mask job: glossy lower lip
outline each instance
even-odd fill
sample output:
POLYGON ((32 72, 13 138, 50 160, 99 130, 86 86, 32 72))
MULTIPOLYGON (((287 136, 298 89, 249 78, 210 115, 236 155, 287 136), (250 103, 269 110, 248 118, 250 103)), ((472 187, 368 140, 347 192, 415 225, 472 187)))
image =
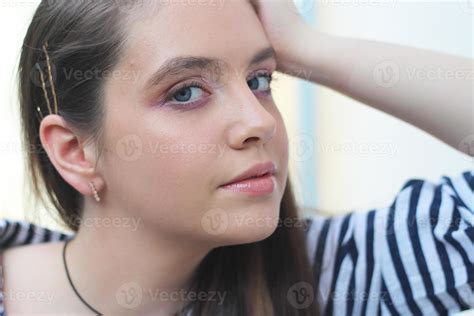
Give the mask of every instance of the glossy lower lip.
POLYGON ((273 192, 275 187, 275 179, 274 175, 269 174, 256 178, 247 179, 220 187, 220 188, 231 191, 240 193, 244 193, 248 195, 255 196, 259 196, 269 194, 273 192))

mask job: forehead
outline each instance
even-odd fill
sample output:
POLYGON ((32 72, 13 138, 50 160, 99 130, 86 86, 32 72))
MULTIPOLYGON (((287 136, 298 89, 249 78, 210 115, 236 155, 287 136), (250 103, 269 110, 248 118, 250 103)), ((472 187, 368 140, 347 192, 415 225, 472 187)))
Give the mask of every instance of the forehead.
POLYGON ((256 14, 248 1, 244 0, 233 0, 229 1, 217 0, 204 0, 202 1, 161 1, 161 4, 150 9, 145 6, 137 9, 143 11, 131 18, 126 29, 127 42, 123 63, 134 68, 139 68, 142 74, 149 75, 160 66, 163 61, 179 56, 198 56, 221 59, 234 67, 246 67, 249 58, 262 48, 271 46, 256 14))

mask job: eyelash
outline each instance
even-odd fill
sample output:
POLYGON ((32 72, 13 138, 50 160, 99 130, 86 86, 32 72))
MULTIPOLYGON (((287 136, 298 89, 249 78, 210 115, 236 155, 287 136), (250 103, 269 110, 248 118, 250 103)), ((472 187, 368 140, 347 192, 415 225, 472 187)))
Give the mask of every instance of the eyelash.
MULTIPOLYGON (((173 99, 177 93, 188 88, 199 88, 205 90, 205 88, 203 84, 197 81, 191 81, 181 86, 171 90, 166 96, 164 101, 165 105, 169 102, 173 100, 173 99)), ((269 89, 265 91, 261 92, 265 95, 270 95, 272 91, 271 84, 276 81, 275 76, 274 78, 274 73, 261 73, 252 77, 248 81, 249 81, 255 78, 266 77, 268 80, 269 89)), ((184 103, 177 103, 171 104, 168 106, 184 109, 190 109, 194 108, 196 104, 202 103, 202 97, 200 100, 192 102, 184 103)))

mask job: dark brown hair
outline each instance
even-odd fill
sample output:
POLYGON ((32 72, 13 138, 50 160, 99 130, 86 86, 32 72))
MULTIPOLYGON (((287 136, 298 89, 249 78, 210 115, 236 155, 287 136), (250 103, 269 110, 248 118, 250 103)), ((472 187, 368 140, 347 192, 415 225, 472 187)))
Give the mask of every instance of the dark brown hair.
MULTIPOLYGON (((104 117, 103 95, 104 81, 100 74, 114 69, 123 53, 125 39, 124 20, 124 7, 136 1, 99 0, 43 0, 37 9, 25 37, 19 63, 19 94, 24 148, 27 154, 26 162, 34 194, 43 203, 51 203, 62 221, 70 229, 77 233, 85 198, 66 182, 55 169, 41 143, 39 135, 40 117, 49 114, 40 75, 40 69, 47 73, 48 65, 42 45, 48 42, 48 52, 58 104, 58 113, 74 132, 97 145, 99 158, 101 152, 102 132, 104 117), (67 75, 72 70, 84 73, 93 69, 100 75, 78 80, 67 75), (42 111, 40 116, 37 107, 42 111)), ((288 223, 285 219, 292 221, 293 225, 279 225, 271 236, 263 241, 247 244, 221 247, 212 250, 199 265, 192 282, 192 291, 218 291, 226 293, 225 300, 222 304, 212 301, 196 301, 186 306, 182 313, 192 310, 192 315, 317 315, 317 302, 313 300, 309 306, 295 306, 288 297, 291 287, 300 282, 305 282, 316 292, 313 275, 306 250, 305 233, 300 224, 304 221, 296 221, 298 214, 289 178, 280 207, 280 223, 288 223)), ((53 96, 49 92, 50 104, 54 103, 53 96)), ((51 83, 47 83, 47 87, 51 92, 51 83)))

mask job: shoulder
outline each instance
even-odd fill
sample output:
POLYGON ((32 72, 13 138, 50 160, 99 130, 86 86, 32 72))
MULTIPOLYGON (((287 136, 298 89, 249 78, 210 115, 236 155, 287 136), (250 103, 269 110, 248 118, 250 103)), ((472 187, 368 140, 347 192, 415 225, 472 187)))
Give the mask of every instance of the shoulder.
POLYGON ((32 244, 14 247, 6 249, 0 252, 2 260, 2 264, 4 275, 7 276, 10 281, 15 280, 11 283, 21 285, 21 281, 30 282, 35 279, 34 275, 39 271, 44 273, 57 266, 57 262, 53 262, 49 259, 53 258, 53 254, 57 254, 63 242, 54 242, 38 244, 32 244))
MULTIPOLYGON (((424 225, 420 228, 434 229, 436 225, 444 224, 448 231, 462 230, 472 241, 474 237, 474 171, 466 171, 454 176, 448 176, 444 175, 436 182, 425 179, 412 178, 406 181, 397 192, 389 206, 365 211, 351 211, 346 214, 329 216, 314 209, 301 209, 304 214, 304 219, 308 227, 306 231, 309 239, 323 237, 325 233, 331 233, 336 235, 337 239, 347 240, 349 234, 362 231, 373 232, 375 224, 379 227, 378 232, 387 236, 399 230, 413 230, 419 228, 419 224, 424 225)), ((442 226, 438 226, 438 232, 442 226)))
POLYGON ((23 245, 43 243, 59 241, 74 237, 72 236, 74 235, 63 232, 49 229, 24 220, 15 220, 3 218, 0 218, 0 250, 23 245))
POLYGON ((474 240, 474 171, 466 171, 453 176, 443 175, 436 181, 421 179, 410 179, 402 187, 389 207, 384 226, 383 244, 385 248, 381 253, 381 270, 382 274, 381 289, 384 296, 384 308, 392 312, 412 314, 443 314, 457 310, 463 310, 474 307, 473 294, 471 286, 474 281, 474 254, 472 245, 474 240))
POLYGON ((1 252, 3 279, 3 292, 8 294, 5 298, 6 310, 10 313, 21 313, 33 310, 41 311, 47 310, 52 303, 53 298, 60 296, 62 291, 55 290, 61 287, 63 283, 61 274, 62 268, 61 254, 63 242, 57 241, 47 243, 23 245, 9 248, 1 252))
POLYGON ((27 221, 19 220, 14 220, 2 218, 0 221, 0 315, 5 315, 5 303, 8 307, 8 311, 21 311, 29 307, 39 310, 38 304, 44 301, 44 296, 39 299, 27 299, 32 295, 43 293, 51 293, 51 290, 45 286, 53 284, 55 279, 54 271, 60 271, 59 260, 57 259, 60 245, 63 240, 72 238, 73 235, 39 226, 27 221), (16 298, 15 294, 21 296, 16 298))
POLYGON ((406 181, 397 192, 393 200, 387 207, 335 216, 312 215, 307 217, 309 228, 307 232, 308 250, 319 287, 325 294, 321 298, 328 314, 336 311, 344 314, 348 308, 370 313, 383 309, 396 313, 407 314, 444 314, 448 311, 463 310, 474 306, 472 288, 468 287, 474 282, 474 253, 471 248, 474 238, 474 171, 466 171, 454 176, 443 176, 437 181, 416 178, 406 181), (334 304, 330 298, 339 295, 352 298, 345 304, 334 304))

